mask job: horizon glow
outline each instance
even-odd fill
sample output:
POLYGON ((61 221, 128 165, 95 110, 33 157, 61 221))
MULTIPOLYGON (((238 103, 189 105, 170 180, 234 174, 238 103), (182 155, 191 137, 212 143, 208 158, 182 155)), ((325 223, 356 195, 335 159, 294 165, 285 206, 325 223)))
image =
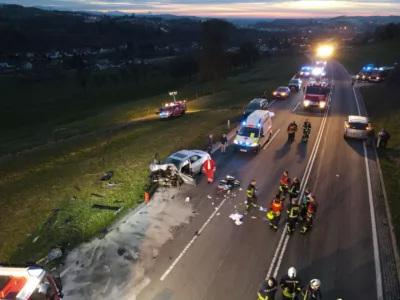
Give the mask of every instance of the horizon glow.
POLYGON ((333 0, 321 1, 299 0, 295 1, 263 0, 252 0, 248 1, 244 0, 206 0, 195 2, 188 0, 167 0, 163 1, 127 0, 10 0, 0 1, 1 3, 8 4, 16 4, 26 6, 36 6, 51 7, 58 10, 93 11, 107 12, 108 11, 117 11, 129 13, 139 13, 170 14, 182 16, 217 17, 258 18, 316 18, 333 17, 341 15, 362 16, 378 15, 383 16, 396 15, 400 15, 400 0, 385 0, 381 1, 363 0, 331 1, 333 0))

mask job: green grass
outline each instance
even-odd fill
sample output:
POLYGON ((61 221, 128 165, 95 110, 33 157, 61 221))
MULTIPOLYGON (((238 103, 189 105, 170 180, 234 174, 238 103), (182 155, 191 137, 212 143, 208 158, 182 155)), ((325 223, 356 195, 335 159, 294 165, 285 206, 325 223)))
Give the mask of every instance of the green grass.
MULTIPOLYGON (((400 87, 395 85, 388 85, 383 83, 378 85, 361 87, 361 91, 369 117, 370 117, 373 125, 378 133, 381 128, 385 128, 391 135, 387 149, 378 149, 382 173, 384 178, 386 193, 387 191, 389 205, 398 245, 400 249, 400 129, 400 102, 398 98, 400 94, 400 87)), ((376 43, 353 49, 346 54, 346 60, 342 60, 345 66, 350 70, 354 72, 358 71, 363 63, 374 61, 377 57, 379 63, 389 65, 400 61, 400 55, 398 50, 400 46, 400 39, 376 43)))
POLYGON ((347 69, 350 74, 357 74, 365 64, 373 63, 379 65, 392 66, 394 62, 399 62, 400 58, 399 52, 400 42, 400 38, 397 39, 384 41, 382 42, 373 42, 369 44, 361 46, 355 46, 355 48, 338 50, 338 53, 335 54, 335 58, 345 65, 347 69))
MULTIPOLYGON (((240 115, 240 111, 249 100, 262 94, 265 89, 271 90, 278 85, 287 82, 305 58, 296 58, 282 57, 260 62, 256 68, 247 73, 226 79, 222 84, 222 91, 213 95, 201 97, 189 102, 189 107, 192 112, 183 117, 166 122, 156 119, 148 119, 127 123, 134 116, 144 116, 148 113, 145 109, 139 112, 140 105, 145 103, 151 108, 150 112, 159 106, 160 100, 165 99, 164 95, 131 103, 114 109, 104 114, 64 126, 70 131, 89 132, 89 128, 104 125, 106 129, 98 128, 95 134, 80 136, 51 144, 46 147, 6 157, 0 160, 0 195, 2 210, 0 241, 0 260, 11 261, 37 260, 47 254, 51 246, 58 244, 71 248, 84 241, 88 240, 120 216, 136 206, 142 200, 149 173, 148 166, 157 151, 163 158, 172 152, 181 148, 205 148, 207 136, 211 132, 218 138, 222 133, 227 131, 226 123, 228 119, 235 123, 240 115), (110 205, 122 205, 126 208, 116 217, 111 211, 98 211, 90 208, 94 203, 110 205), (121 184, 114 188, 106 188, 99 178, 108 170, 116 171, 112 181, 121 184), (60 209, 57 216, 52 217, 54 209, 60 209), (94 197, 91 193, 102 194, 104 198, 94 197), (124 200, 122 204, 115 204, 115 200, 124 200), (109 127, 122 122, 124 126, 109 127), (38 236, 38 241, 31 243, 38 236)), ((180 95, 196 90, 209 91, 209 84, 193 84, 180 90, 180 95)))

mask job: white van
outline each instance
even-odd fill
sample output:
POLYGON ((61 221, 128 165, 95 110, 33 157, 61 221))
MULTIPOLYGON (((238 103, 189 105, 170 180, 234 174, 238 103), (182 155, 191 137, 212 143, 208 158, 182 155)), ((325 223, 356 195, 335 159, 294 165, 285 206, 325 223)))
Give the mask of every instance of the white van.
POLYGON ((246 120, 242 122, 241 126, 237 133, 236 137, 234 141, 235 147, 235 151, 248 152, 254 152, 258 153, 262 146, 271 139, 272 133, 272 117, 275 115, 272 112, 264 110, 256 110, 248 116, 246 120))

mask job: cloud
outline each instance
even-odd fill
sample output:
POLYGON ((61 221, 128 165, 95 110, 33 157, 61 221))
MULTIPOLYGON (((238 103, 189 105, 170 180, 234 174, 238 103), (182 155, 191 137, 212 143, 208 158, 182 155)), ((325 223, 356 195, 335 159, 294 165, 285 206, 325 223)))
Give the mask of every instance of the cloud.
POLYGON ((6 0, 5 3, 22 5, 27 6, 40 6, 51 7, 61 10, 70 10, 103 11, 115 10, 124 11, 131 13, 144 13, 150 11, 154 13, 167 13, 181 15, 215 16, 270 17, 268 18, 283 17, 329 17, 339 15, 389 15, 400 14, 400 8, 399 1, 389 0, 356 0, 338 1, 322 0, 318 1, 302 0, 202 0, 195 1, 191 0, 152 0, 148 1, 142 0, 6 0))

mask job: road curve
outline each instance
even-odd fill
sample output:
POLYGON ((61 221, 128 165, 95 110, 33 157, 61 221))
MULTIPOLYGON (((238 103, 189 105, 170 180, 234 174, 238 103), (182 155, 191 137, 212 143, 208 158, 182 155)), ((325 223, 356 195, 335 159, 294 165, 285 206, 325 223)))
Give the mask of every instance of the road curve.
POLYGON ((235 176, 243 183, 244 190, 236 193, 236 197, 226 199, 220 196, 216 199, 216 183, 210 186, 203 180, 197 187, 185 187, 177 197, 191 196, 191 201, 198 216, 188 225, 178 230, 175 235, 175 239, 162 248, 151 273, 147 275, 151 278, 151 282, 136 298, 140 300, 178 300, 195 299, 214 300, 228 299, 235 300, 252 299, 261 281, 266 275, 270 267, 272 258, 281 238, 280 232, 272 232, 263 220, 264 214, 258 211, 246 217, 242 226, 236 226, 228 216, 236 210, 242 211, 245 198, 245 188, 251 179, 257 179, 259 188, 259 205, 268 206, 277 189, 280 177, 284 170, 288 170, 291 176, 302 177, 308 164, 323 119, 323 112, 304 112, 298 104, 303 93, 293 95, 289 100, 274 102, 270 110, 276 114, 273 120, 274 137, 257 156, 247 153, 234 153, 231 146, 226 155, 216 153, 214 157, 217 163, 217 181, 228 174, 235 176), (286 145, 286 127, 292 120, 301 125, 306 117, 312 122, 313 130, 308 145, 299 142, 299 138, 290 146, 286 145), (202 228, 200 236, 193 241, 194 233, 202 228))

